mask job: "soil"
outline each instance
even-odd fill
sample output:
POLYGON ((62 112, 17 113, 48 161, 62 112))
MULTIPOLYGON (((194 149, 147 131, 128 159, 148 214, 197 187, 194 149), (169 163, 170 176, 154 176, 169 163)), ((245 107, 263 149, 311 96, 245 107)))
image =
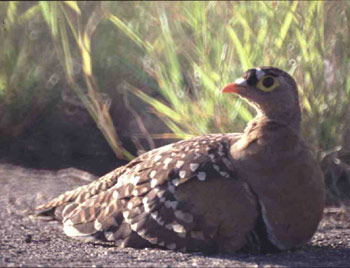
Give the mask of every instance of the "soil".
POLYGON ((63 234, 61 226, 58 222, 47 222, 39 221, 29 215, 28 210, 35 204, 79 185, 85 184, 97 177, 83 171, 71 168, 57 171, 27 169, 7 164, 0 164, 0 221, 1 225, 0 234, 0 267, 26 266, 45 266, 76 267, 80 266, 99 267, 187 267, 191 266, 220 267, 246 266, 253 267, 279 267, 283 266, 304 267, 341 267, 350 267, 350 217, 349 208, 339 207, 327 208, 318 231, 309 243, 300 249, 275 254, 259 255, 240 254, 222 255, 185 254, 166 250, 154 249, 120 249, 100 244, 88 244, 71 239, 63 234))

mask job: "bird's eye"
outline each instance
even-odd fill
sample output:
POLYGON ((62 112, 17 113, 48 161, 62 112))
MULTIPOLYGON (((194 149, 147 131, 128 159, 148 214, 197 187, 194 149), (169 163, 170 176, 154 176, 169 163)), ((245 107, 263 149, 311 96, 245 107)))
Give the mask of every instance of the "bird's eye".
POLYGON ((263 86, 267 88, 271 87, 274 83, 274 79, 270 77, 265 77, 267 78, 264 78, 262 82, 263 86))
POLYGON ((259 80, 257 84, 257 88, 258 88, 263 91, 268 92, 273 91, 278 85, 279 87, 279 81, 274 77, 270 75, 265 75, 259 80))

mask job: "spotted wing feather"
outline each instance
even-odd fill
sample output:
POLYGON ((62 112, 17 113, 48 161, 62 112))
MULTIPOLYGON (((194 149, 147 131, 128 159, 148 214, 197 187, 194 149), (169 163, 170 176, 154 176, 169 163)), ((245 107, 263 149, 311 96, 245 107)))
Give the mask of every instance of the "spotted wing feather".
POLYGON ((180 250, 196 249, 205 246, 204 240, 205 236, 210 236, 213 231, 210 226, 200 226, 201 218, 192 213, 186 203, 177 199, 176 192, 180 186, 190 180, 196 180, 203 183, 214 178, 226 178, 236 179, 228 158, 230 145, 239 137, 234 134, 211 134, 197 137, 193 139, 182 141, 156 149, 144 154, 132 161, 127 165, 108 174, 92 184, 82 187, 63 195, 40 208, 51 208, 57 206, 64 206, 62 217, 66 234, 75 237, 81 237, 85 239, 113 240, 120 246, 155 245, 180 250), (89 194, 83 193, 86 190, 89 194))

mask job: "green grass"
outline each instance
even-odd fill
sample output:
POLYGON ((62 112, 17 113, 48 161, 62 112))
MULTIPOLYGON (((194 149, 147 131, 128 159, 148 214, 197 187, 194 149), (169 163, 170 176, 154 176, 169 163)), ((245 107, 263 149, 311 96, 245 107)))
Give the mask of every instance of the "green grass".
POLYGON ((303 113, 303 129, 305 137, 315 151, 327 150, 343 144, 345 130, 350 124, 349 114, 350 78, 349 32, 350 6, 349 2, 328 3, 319 1, 301 2, 268 1, 258 2, 120 2, 2 2, 0 15, 6 26, 6 31, 1 31, 0 72, 0 108, 5 111, 1 119, 2 125, 10 125, 22 120, 36 106, 41 107, 46 100, 45 90, 39 85, 46 84, 48 64, 56 67, 56 72, 61 72, 66 86, 70 87, 79 97, 119 158, 133 158, 121 144, 106 103, 100 95, 108 90, 103 82, 105 75, 101 70, 111 56, 117 56, 117 63, 109 71, 110 77, 128 67, 133 73, 133 78, 143 81, 149 77, 156 79, 159 98, 142 90, 131 80, 125 79, 131 92, 151 106, 154 113, 165 122, 171 133, 157 136, 185 138, 204 133, 241 131, 254 114, 252 109, 237 97, 224 97, 218 94, 220 88, 239 77, 246 69, 261 65, 271 65, 284 69, 293 75, 298 83, 303 113), (25 33, 19 44, 16 35, 19 31, 26 32, 30 24, 35 23, 45 36, 45 41, 37 40, 33 43, 25 33), (80 78, 74 75, 73 61, 78 61, 84 69, 80 78), (39 55, 37 46, 47 55, 48 62, 34 56, 39 55), (36 95, 42 96, 40 101, 33 100, 36 95))
POLYGON ((349 69, 349 53, 343 57, 341 61, 331 67, 336 79, 327 84, 328 75, 325 69, 325 61, 332 61, 332 53, 339 53, 335 45, 339 37, 343 38, 344 48, 349 45, 349 2, 338 2, 336 16, 328 19, 334 20, 333 27, 327 27, 325 20, 335 7, 324 2, 233 2, 229 3, 215 2, 151 3, 138 3, 140 8, 153 19, 145 21, 145 25, 136 23, 139 18, 124 18, 123 12, 118 12, 118 7, 109 17, 119 31, 123 31, 127 37, 136 42, 143 50, 152 63, 151 73, 156 79, 160 87, 160 91, 165 101, 152 98, 136 90, 136 94, 151 105, 172 131, 181 138, 211 132, 219 132, 240 131, 253 115, 251 109, 238 98, 224 98, 217 94, 222 86, 240 76, 243 71, 254 66, 271 65, 284 69, 295 77, 299 86, 304 117, 303 125, 304 135, 315 151, 319 151, 332 148, 342 143, 345 123, 349 121, 349 76, 344 75, 349 69))

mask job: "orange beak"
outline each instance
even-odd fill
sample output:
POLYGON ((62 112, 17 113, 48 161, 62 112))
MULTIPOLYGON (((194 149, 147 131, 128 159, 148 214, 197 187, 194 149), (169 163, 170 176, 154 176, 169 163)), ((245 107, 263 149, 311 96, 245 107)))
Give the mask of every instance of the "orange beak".
POLYGON ((224 87, 221 91, 223 93, 237 93, 235 94, 239 93, 240 90, 245 89, 245 87, 236 83, 232 83, 224 87))

